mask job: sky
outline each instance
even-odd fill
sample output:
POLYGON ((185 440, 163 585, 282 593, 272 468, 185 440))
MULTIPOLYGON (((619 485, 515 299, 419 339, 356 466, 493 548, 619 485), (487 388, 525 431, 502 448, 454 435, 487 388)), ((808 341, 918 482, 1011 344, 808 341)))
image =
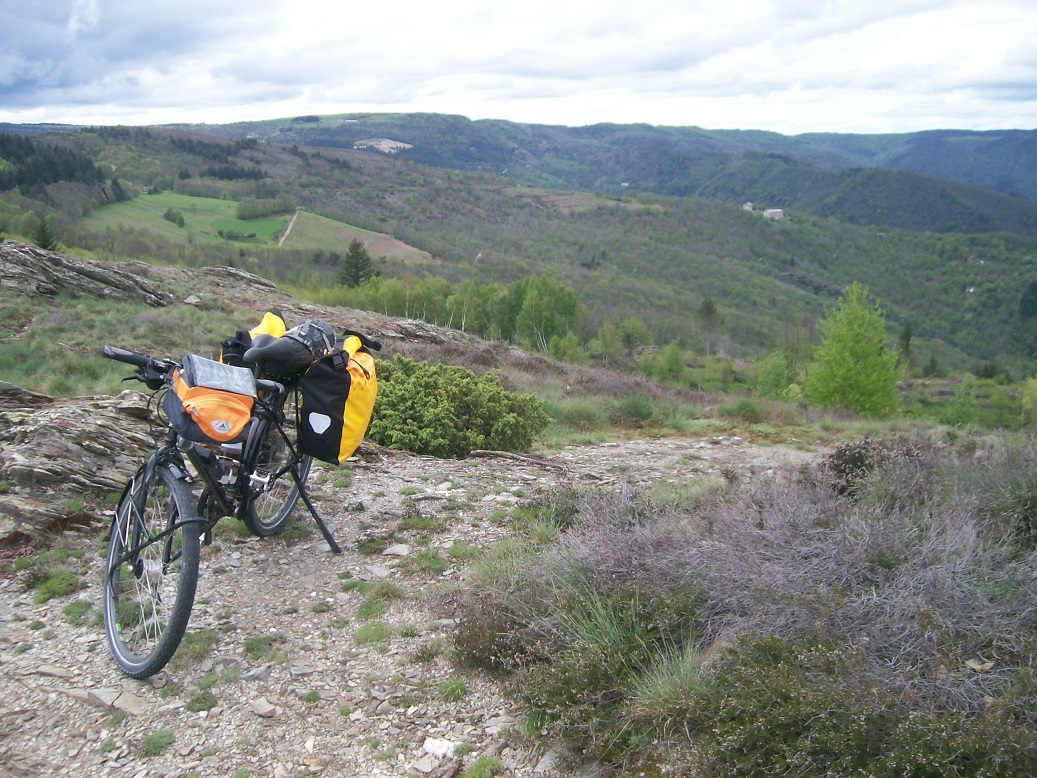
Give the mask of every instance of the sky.
POLYGON ((313 114, 431 112, 526 123, 580 126, 604 122, 767 130, 788 134, 808 132, 896 133, 935 129, 1037 129, 1037 0, 541 0, 362 3, 341 0, 0 0, 0 122, 137 125, 189 122, 216 124, 313 114))

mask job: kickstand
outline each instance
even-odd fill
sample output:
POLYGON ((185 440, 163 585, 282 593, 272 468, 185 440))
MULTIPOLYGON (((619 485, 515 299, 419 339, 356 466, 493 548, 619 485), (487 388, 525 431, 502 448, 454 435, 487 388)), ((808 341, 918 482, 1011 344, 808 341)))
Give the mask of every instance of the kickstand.
POLYGON ((291 473, 294 480, 299 491, 299 494, 316 523, 324 538, 330 547, 332 552, 336 554, 342 554, 341 549, 333 537, 310 500, 303 482, 298 473, 298 465, 291 467, 291 473))

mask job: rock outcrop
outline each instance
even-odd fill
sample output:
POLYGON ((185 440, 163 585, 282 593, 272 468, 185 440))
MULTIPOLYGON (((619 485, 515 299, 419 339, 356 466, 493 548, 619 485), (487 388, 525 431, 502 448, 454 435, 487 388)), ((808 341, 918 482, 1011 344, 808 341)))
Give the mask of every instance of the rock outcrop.
POLYGON ((131 473, 154 445, 145 419, 149 416, 147 395, 130 390, 118 396, 58 400, 0 384, 0 481, 4 492, 0 497, 0 547, 34 541, 73 525, 94 523, 103 510, 112 508, 105 496, 120 491, 131 473))
POLYGON ((167 304, 172 300, 169 295, 139 276, 113 266, 67 256, 44 250, 32 245, 13 241, 1 241, 0 246, 0 263, 4 267, 0 277, 0 286, 26 296, 55 296, 63 292, 104 298, 142 301, 157 308, 167 304))

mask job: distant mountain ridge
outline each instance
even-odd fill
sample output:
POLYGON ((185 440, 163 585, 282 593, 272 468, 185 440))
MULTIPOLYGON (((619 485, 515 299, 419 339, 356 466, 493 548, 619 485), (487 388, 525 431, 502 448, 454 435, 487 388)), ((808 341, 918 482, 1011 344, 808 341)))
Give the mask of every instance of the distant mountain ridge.
POLYGON ((431 166, 504 175, 532 185, 615 193, 638 192, 752 202, 858 223, 934 232, 1037 234, 1037 130, 969 131, 946 130, 890 135, 812 133, 788 137, 773 132, 609 124, 574 127, 526 124, 437 114, 355 114, 214 125, 176 125, 230 137, 252 137, 279 143, 357 149, 374 137, 395 140, 394 155, 431 166))
POLYGON ((1037 360, 1037 239, 1030 216, 1034 201, 905 171, 819 167, 774 150, 723 153, 723 144, 702 131, 693 141, 700 153, 684 152, 651 127, 601 125, 576 130, 469 121, 459 116, 336 118, 321 117, 218 128, 220 135, 172 128, 105 127, 63 132, 31 140, 42 146, 73 149, 105 171, 102 185, 38 182, 0 194, 0 230, 29 237, 42 214, 53 215, 59 241, 115 256, 194 265, 231 265, 322 293, 335 286, 336 258, 353 234, 381 234, 414 248, 413 256, 386 255, 380 265, 385 279, 506 285, 531 275, 544 275, 571 288, 585 307, 584 340, 604 322, 634 317, 647 324, 657 345, 680 339, 693 344, 700 333, 690 313, 709 298, 722 313, 728 354, 747 354, 775 348, 803 349, 812 324, 852 281, 866 284, 895 328, 911 326, 918 357, 958 368, 973 360, 996 361, 1030 375, 1037 360), (247 206, 247 212, 285 216, 301 207, 314 219, 310 236, 296 228, 283 248, 238 239, 260 231, 225 222, 247 206), (635 183, 689 188, 694 177, 696 190, 716 199, 654 195, 635 183), (312 131, 340 149, 297 147, 299 124, 312 131), (414 163, 413 153, 427 155, 476 172, 458 172, 414 163), (797 197, 785 221, 765 220, 762 210, 797 197), (597 192, 584 192, 563 182, 576 179, 603 182, 597 192), (107 195, 117 184, 133 199, 115 204, 107 195), (184 210, 185 229, 162 214, 171 208, 184 210), (849 214, 840 219, 811 216, 805 208, 849 214), (521 185, 528 179, 552 181, 555 189, 521 185), (642 179, 614 177, 619 165, 642 179), (976 234, 961 234, 963 222, 980 225, 976 234), (745 198, 740 187, 747 180, 757 194, 745 198), (380 146, 394 152, 356 150, 357 145, 380 146), (741 208, 747 198, 756 202, 752 213, 741 208), (904 229, 869 226, 884 223, 904 224, 904 229), (1017 232, 1004 231, 1012 215, 1017 232))

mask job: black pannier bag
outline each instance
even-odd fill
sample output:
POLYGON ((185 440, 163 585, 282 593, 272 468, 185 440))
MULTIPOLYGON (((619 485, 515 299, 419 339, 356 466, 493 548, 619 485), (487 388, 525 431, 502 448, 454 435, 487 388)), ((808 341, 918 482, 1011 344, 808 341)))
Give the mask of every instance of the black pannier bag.
POLYGON ((377 392, 377 383, 374 359, 370 351, 380 350, 381 344, 357 333, 347 332, 340 348, 314 361, 302 379, 302 403, 298 429, 298 447, 301 452, 331 464, 340 464, 353 455, 362 442, 372 415, 377 392))

